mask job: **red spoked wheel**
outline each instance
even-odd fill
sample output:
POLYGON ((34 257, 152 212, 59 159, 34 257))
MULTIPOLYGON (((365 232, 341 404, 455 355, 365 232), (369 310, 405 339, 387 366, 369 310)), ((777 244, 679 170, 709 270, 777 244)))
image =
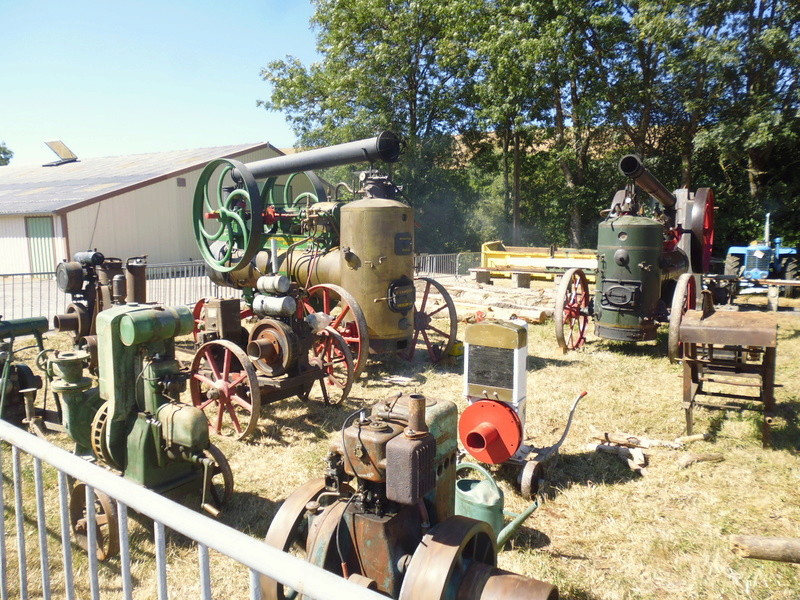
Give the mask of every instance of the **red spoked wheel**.
POLYGON ((696 308, 697 300, 697 288, 696 277, 690 273, 683 273, 678 280, 673 295, 671 306, 669 321, 668 344, 668 356, 671 362, 675 362, 681 359, 683 355, 682 343, 680 341, 680 327, 683 317, 687 311, 696 308))
POLYGON ((201 298, 196 303, 192 311, 194 322, 194 326, 192 334, 195 342, 198 342, 198 337, 204 323, 204 311, 207 300, 206 298, 201 298))
POLYGON ((366 319, 362 310, 358 303, 349 293, 339 286, 331 284, 319 284, 308 289, 308 297, 302 300, 302 310, 305 315, 321 312, 333 317, 329 326, 342 336, 349 346, 354 362, 354 380, 359 377, 365 366, 369 350, 369 340, 366 319))
POLYGON ((576 350, 585 344, 589 315, 589 295, 588 284, 585 274, 581 269, 574 268, 568 270, 562 278, 556 293, 556 303, 554 313, 554 317, 556 337, 559 345, 565 353, 569 350, 576 350))
POLYGON ((214 433, 241 440, 250 435, 256 427, 260 413, 260 390, 255 368, 245 352, 228 340, 214 340, 204 344, 197 350, 191 365, 190 392, 193 405, 203 410, 209 422, 209 429, 214 433))
POLYGON ((408 361, 413 358, 417 344, 421 338, 431 362, 437 363, 450 353, 456 340, 457 332, 457 313, 451 297, 443 285, 433 279, 425 277, 415 278, 416 295, 414 319, 414 332, 409 348, 399 354, 408 361), (437 293, 441 300, 435 297, 431 292, 437 293))
POLYGON ((352 353, 347 343, 338 331, 329 326, 320 333, 312 346, 309 363, 322 368, 326 375, 321 382, 323 397, 326 404, 338 404, 347 398, 353 382, 355 369, 352 353))
POLYGON ((711 188, 699 188, 695 195, 691 212, 691 252, 692 268, 694 272, 710 273, 711 269, 711 259, 714 236, 714 194, 711 188))

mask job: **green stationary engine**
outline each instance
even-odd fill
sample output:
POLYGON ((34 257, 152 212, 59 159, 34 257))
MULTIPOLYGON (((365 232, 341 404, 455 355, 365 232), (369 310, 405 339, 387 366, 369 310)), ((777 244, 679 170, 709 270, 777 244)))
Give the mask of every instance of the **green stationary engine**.
MULTIPOLYGON (((84 350, 55 353, 47 358, 47 371, 53 391, 60 395, 63 411, 63 424, 76 445, 76 453, 100 462, 134 482, 161 493, 179 494, 195 490, 200 494, 202 507, 213 514, 231 497, 233 485, 232 473, 224 455, 210 443, 206 419, 201 410, 180 402, 179 397, 186 387, 187 374, 175 358, 174 337, 192 332, 194 322, 191 312, 185 307, 165 308, 132 303, 112 306, 96 315, 98 387, 84 372, 90 354, 84 350)), ((79 541, 86 546, 85 489, 81 484, 73 488, 71 507, 73 529, 79 541)), ((117 551, 115 535, 98 536, 97 556, 103 560, 117 551)), ((114 507, 107 496, 95 490, 98 504, 107 517, 106 526, 111 531, 115 525, 114 507)))
POLYGON ((684 311, 695 304, 697 293, 696 275, 709 271, 713 231, 714 194, 710 188, 702 188, 693 193, 683 189, 671 193, 644 167, 638 156, 628 154, 619 161, 620 172, 632 180, 626 188, 617 192, 598 229, 596 290, 593 299, 589 296, 587 280, 581 269, 571 269, 563 276, 556 298, 555 322, 557 339, 564 351, 580 347, 584 342, 589 317, 594 316, 597 335, 607 339, 638 342, 655 339, 658 322, 670 321, 669 355, 672 359, 678 356, 677 327, 684 311), (651 216, 645 216, 635 192, 636 185, 658 202, 651 216))

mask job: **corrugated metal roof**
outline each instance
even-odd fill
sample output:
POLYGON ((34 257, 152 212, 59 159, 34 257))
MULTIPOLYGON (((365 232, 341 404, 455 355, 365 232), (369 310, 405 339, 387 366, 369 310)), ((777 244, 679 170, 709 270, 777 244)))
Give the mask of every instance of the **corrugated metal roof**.
POLYGON ((211 160, 221 157, 231 157, 271 146, 267 143, 259 143, 205 148, 113 157, 89 158, 53 167, 8 165, 0 167, 0 214, 50 214, 101 196, 113 195, 133 186, 141 185, 149 181, 177 175, 202 166, 211 160))

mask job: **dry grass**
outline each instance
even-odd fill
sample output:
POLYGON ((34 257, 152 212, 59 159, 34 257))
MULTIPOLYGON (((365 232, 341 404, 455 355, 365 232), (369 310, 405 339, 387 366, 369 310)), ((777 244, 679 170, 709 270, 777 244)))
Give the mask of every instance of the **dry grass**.
MULTIPOLYGON (((669 440, 683 434, 680 367, 667 362, 665 329, 656 342, 634 345, 591 339, 584 351, 564 356, 555 345, 551 324, 531 326, 529 335, 527 437, 537 447, 554 443, 562 431, 571 401, 581 390, 588 390, 558 461, 550 470, 546 500, 498 559, 504 568, 556 583, 565 598, 601 600, 681 598, 741 598, 790 600, 800 598, 800 566, 738 558, 730 551, 727 535, 748 534, 800 537, 800 436, 797 419, 800 402, 800 314, 781 311, 778 349, 777 398, 782 415, 773 431, 774 449, 762 449, 755 415, 696 410, 696 431, 713 431, 712 441, 694 443, 690 450, 720 452, 726 460, 678 469, 679 450, 659 449, 649 450, 650 465, 645 476, 636 475, 614 456, 592 454, 584 450, 594 428, 669 440)), ((264 407, 256 434, 246 443, 216 440, 233 466, 237 492, 221 521, 256 537, 263 537, 281 500, 309 478, 320 476, 329 438, 350 411, 401 390, 455 401, 463 409, 461 361, 433 368, 418 359, 414 364, 392 358, 371 362, 343 406, 327 407, 318 400, 288 400, 264 407)), ((169 542, 169 581, 172 597, 196 596, 196 549, 174 535, 169 542)), ((134 576, 138 584, 136 598, 155 597, 151 524, 141 518, 134 522, 134 576)), ((216 598, 246 598, 247 572, 212 553, 212 575, 216 598)), ((119 564, 118 558, 101 567, 106 597, 117 597, 119 564)), ((50 557, 58 557, 55 489, 48 489, 48 529, 53 546, 50 557)), ((513 473, 500 472, 508 509, 521 510, 526 503, 512 487, 513 473)), ((76 551, 76 560, 83 568, 76 587, 79 597, 88 597, 84 555, 76 551)), ((10 495, 6 487, 6 535, 14 537, 10 495)), ((35 530, 29 529, 28 544, 35 554, 35 530)), ((15 568, 12 555, 8 571, 13 589, 15 568)), ((10 461, 3 461, 3 474, 10 472, 10 461)), ((59 561, 52 558, 57 579, 59 561)), ((31 556, 32 570, 38 559, 31 556)))

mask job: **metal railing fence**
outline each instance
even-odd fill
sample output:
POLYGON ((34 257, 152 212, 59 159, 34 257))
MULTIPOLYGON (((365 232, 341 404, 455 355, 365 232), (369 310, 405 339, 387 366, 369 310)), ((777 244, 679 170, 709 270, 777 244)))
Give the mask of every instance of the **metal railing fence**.
POLYGON ((480 262, 480 252, 463 252, 461 253, 435 254, 422 254, 415 256, 415 271, 417 275, 443 275, 464 276, 469 274, 469 268, 479 266, 480 262))
MULTIPOLYGON (((109 597, 131 599, 136 588, 153 584, 131 576, 132 543, 129 533, 128 511, 132 510, 154 520, 155 569, 147 572, 153 574, 158 600, 167 600, 170 594, 166 537, 167 528, 193 540, 198 553, 198 575, 195 598, 212 600, 209 549, 238 562, 249 576, 237 578, 247 590, 245 594, 225 597, 261 600, 260 575, 266 575, 308 597, 323 600, 379 600, 385 597, 286 553, 151 491, 0 420, 0 439, 11 446, 11 474, 6 474, 7 444, 0 444, 0 512, 6 517, 0 520, 0 596, 1 600, 63 597, 72 600, 88 585, 90 598, 97 600, 101 597, 100 575, 120 579, 109 597), (116 501, 119 529, 120 560, 99 563, 95 552, 73 549, 70 538, 69 489, 69 478, 86 483, 87 548, 95 548, 97 534, 94 490, 100 490, 116 501), (57 495, 59 511, 47 513, 45 507, 57 495), (6 487, 11 484, 12 505, 6 505, 6 487), (32 502, 30 491, 22 488, 30 485, 31 471, 34 489, 32 502), (51 557, 50 544, 61 548, 51 557), (15 562, 17 577, 8 569, 15 562), (59 575, 58 585, 53 585, 54 575, 59 575), (13 526, 7 529, 6 521, 13 521, 13 526), (32 457, 30 467, 26 456, 32 457)), ((186 595, 184 590, 172 596, 186 595)))
MULTIPOLYGON (((0 274, 0 319, 11 319, 44 316, 50 321, 57 314, 63 313, 70 301, 70 296, 58 289, 54 272, 22 273, 0 274)), ((216 297, 221 298, 240 297, 240 291, 232 288, 217 286, 207 276, 204 263, 199 261, 147 265, 147 300, 170 306, 185 304, 192 305, 202 298, 216 297)), ((415 274, 428 276, 443 275, 464 276, 469 275, 469 269, 480 264, 480 252, 464 252, 445 254, 424 254, 415 256, 415 274)))
MULTIPOLYGON (((44 316, 50 321, 57 314, 63 313, 70 301, 70 296, 58 289, 54 271, 40 273, 24 273, 0 274, 0 318, 9 319, 44 316)), ((200 298, 213 297, 227 298, 240 296, 240 291, 230 288, 217 286, 207 276, 204 263, 197 261, 188 262, 147 265, 147 300, 170 306, 196 303, 200 298)))

